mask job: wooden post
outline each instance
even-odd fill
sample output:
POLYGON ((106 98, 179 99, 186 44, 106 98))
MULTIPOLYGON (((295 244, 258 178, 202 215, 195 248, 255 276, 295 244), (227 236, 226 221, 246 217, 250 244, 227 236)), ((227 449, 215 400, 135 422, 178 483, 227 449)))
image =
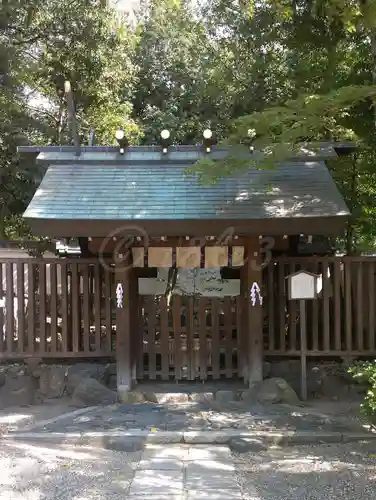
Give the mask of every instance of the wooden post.
POLYGON ((244 378, 248 383, 250 387, 255 383, 263 380, 263 321, 262 304, 260 304, 259 296, 257 296, 254 306, 250 296, 252 285, 256 284, 261 290, 262 286, 262 272, 260 254, 260 247, 258 237, 249 237, 245 249, 245 262, 241 274, 241 290, 244 303, 244 319, 242 324, 243 328, 243 343, 245 350, 244 368, 243 373, 244 378))
POLYGON ((300 323, 301 345, 301 399, 306 402, 307 398, 307 360, 306 362, 307 354, 307 332, 306 309, 306 300, 300 300, 300 323))
POLYGON ((64 90, 67 102, 68 108, 68 117, 69 117, 71 133, 74 144, 76 151, 76 156, 80 156, 81 153, 80 142, 78 131, 76 115, 72 89, 71 90, 71 85, 69 81, 65 81, 64 90))
POLYGON ((127 394, 132 388, 134 380, 134 375, 132 372, 132 348, 131 337, 134 332, 132 332, 132 325, 131 316, 137 312, 131 309, 131 278, 133 270, 129 250, 122 258, 118 257, 115 266, 116 314, 116 353, 117 375, 117 388, 119 400, 123 402, 127 402, 127 394))

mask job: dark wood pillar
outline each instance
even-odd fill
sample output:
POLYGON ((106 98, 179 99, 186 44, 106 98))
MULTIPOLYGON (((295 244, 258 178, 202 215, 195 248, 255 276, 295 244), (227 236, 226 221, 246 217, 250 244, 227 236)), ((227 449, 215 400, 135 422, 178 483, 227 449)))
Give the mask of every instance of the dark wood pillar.
MULTIPOLYGON (((137 333, 132 331, 137 313, 133 308, 135 303, 132 299, 134 271, 132 265, 130 251, 122 255, 119 255, 116 263, 115 274, 115 290, 118 290, 119 284, 122 289, 122 303, 116 303, 116 353, 117 375, 117 389, 120 401, 127 402, 127 394, 133 387, 135 381, 134 352, 134 342, 131 338, 137 333)), ((118 291, 116 294, 116 302, 118 302, 118 291)))
POLYGON ((245 380, 250 386, 256 382, 262 381, 263 377, 263 313, 258 294, 254 306, 251 299, 251 288, 255 282, 260 289, 262 294, 262 272, 259 240, 258 237, 249 237, 246 242, 245 249, 245 263, 241 271, 241 291, 243 299, 243 306, 242 331, 244 351, 243 366, 243 375, 245 380))

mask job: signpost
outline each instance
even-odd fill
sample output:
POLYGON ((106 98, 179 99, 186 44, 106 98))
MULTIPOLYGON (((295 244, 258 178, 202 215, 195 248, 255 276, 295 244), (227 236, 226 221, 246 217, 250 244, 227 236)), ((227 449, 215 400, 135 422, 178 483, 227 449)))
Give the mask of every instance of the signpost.
POLYGON ((288 296, 289 300, 299 300, 300 308, 300 326, 301 348, 301 400, 307 400, 307 364, 306 360, 307 356, 307 330, 306 307, 306 300, 316 299, 322 288, 322 276, 302 270, 285 277, 288 281, 288 296))

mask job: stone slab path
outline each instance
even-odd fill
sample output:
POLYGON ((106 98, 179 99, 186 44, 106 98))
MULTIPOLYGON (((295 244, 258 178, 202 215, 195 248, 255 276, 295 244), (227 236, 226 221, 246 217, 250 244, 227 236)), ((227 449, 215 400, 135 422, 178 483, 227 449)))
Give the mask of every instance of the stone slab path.
POLYGON ((229 403, 213 401, 209 402, 172 403, 166 404, 143 403, 137 404, 119 404, 102 407, 93 407, 69 413, 49 422, 42 422, 30 427, 31 431, 36 430, 40 433, 77 433, 82 434, 99 431, 103 432, 110 431, 120 433, 130 431, 165 431, 178 432, 201 431, 221 431, 270 432, 293 431, 305 432, 309 431, 346 433, 365 431, 360 423, 341 416, 316 411, 308 405, 304 407, 296 407, 288 405, 250 405, 244 402, 235 402, 229 403))
POLYGON ((149 498, 156 500, 169 499, 184 500, 203 499, 226 500, 241 498, 241 492, 237 480, 234 463, 228 447, 216 446, 198 446, 192 447, 181 445, 147 445, 142 455, 129 491, 129 499, 135 499, 149 498))

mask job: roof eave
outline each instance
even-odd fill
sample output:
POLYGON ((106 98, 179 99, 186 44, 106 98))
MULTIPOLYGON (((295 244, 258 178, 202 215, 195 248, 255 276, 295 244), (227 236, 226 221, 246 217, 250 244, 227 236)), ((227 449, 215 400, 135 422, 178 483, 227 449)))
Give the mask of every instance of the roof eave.
POLYGON ((139 236, 147 235, 149 237, 174 236, 189 236, 193 237, 212 236, 219 236, 225 232, 231 230, 232 234, 241 235, 275 235, 312 234, 330 236, 338 236, 342 235, 346 227, 350 214, 332 216, 283 218, 265 219, 245 219, 227 220, 223 219, 179 220, 122 220, 100 219, 65 219, 25 218, 31 227, 34 234, 38 236, 61 237, 112 237, 117 235, 132 234, 139 236))

